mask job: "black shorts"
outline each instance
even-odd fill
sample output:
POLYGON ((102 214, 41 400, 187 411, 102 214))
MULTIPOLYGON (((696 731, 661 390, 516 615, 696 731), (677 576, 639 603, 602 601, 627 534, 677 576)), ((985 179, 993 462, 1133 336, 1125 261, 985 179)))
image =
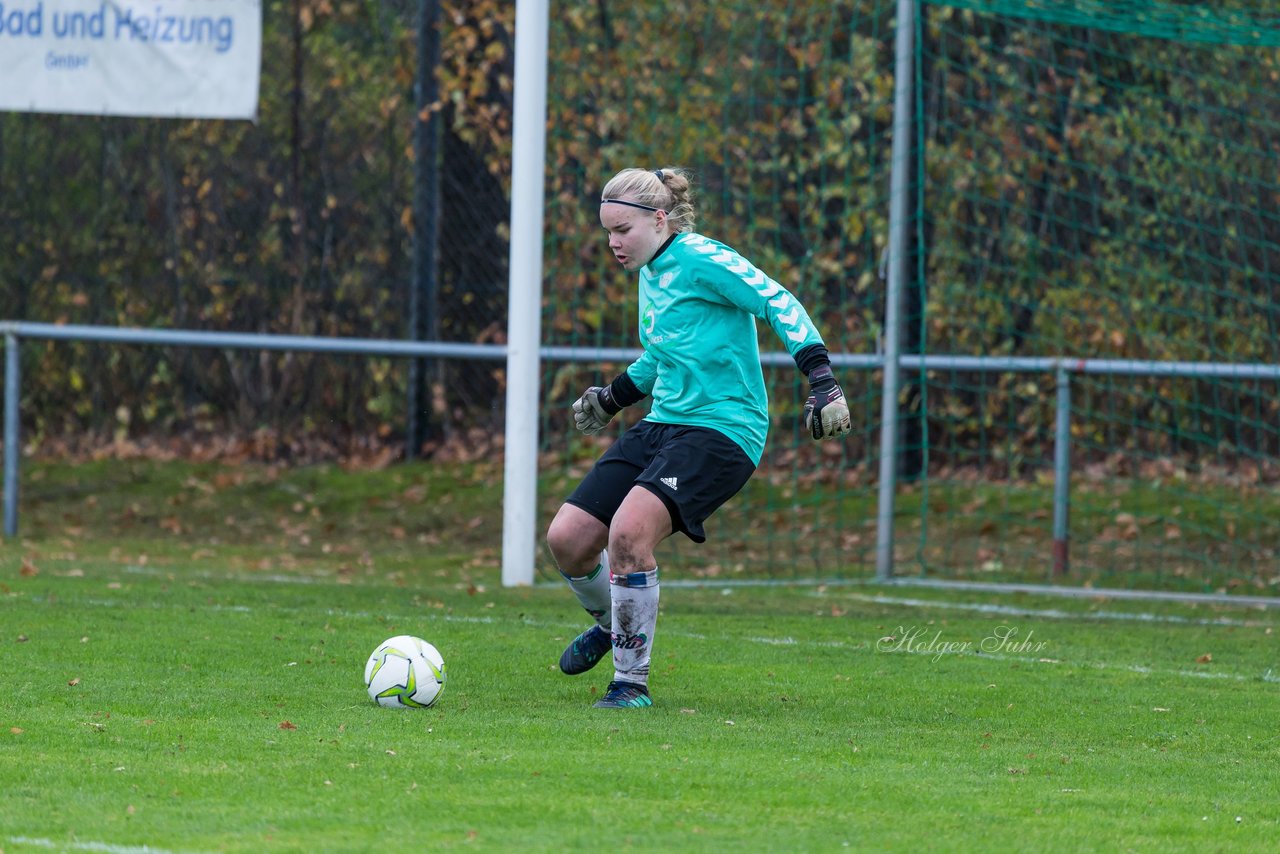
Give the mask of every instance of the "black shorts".
POLYGON ((708 428, 654 423, 643 419, 628 430, 603 454, 566 502, 584 510, 608 526, 627 494, 638 484, 661 498, 670 513, 673 528, 699 543, 705 542, 704 521, 743 487, 755 470, 755 465, 737 444, 719 432, 708 428))

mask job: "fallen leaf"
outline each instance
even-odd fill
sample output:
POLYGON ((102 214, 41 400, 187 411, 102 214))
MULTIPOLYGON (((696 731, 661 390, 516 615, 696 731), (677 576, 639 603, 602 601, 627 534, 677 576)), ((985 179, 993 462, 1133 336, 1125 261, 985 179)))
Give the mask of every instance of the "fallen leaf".
POLYGON ((24 577, 33 577, 39 574, 39 570, 31 560, 29 557, 24 557, 19 572, 20 575, 24 577))
POLYGON ((1212 662, 1212 656, 1210 653, 1206 653, 1196 658, 1196 663, 1205 664, 1212 662))
POLYGON ((80 684, 80 678, 72 678, 67 684, 72 687, 76 686, 80 684))
POLYGON ((17 727, 11 727, 10 732, 15 735, 24 733, 24 729, 17 727))
POLYGON ((298 727, 286 719, 279 724, 279 729, 284 730, 296 730, 298 727))

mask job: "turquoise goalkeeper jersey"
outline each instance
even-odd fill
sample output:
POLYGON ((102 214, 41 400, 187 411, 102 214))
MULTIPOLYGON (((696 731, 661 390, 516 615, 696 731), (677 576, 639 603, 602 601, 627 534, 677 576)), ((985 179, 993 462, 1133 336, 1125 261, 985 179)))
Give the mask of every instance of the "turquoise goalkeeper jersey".
POLYGON ((757 466, 763 454, 769 423, 767 397, 757 341, 756 317, 769 324, 792 356, 805 347, 824 343, 804 307, 792 294, 728 246, 693 232, 677 235, 659 255, 639 270, 639 337, 645 353, 627 368, 627 374, 641 392, 652 395, 650 422, 711 428, 731 438, 757 466))

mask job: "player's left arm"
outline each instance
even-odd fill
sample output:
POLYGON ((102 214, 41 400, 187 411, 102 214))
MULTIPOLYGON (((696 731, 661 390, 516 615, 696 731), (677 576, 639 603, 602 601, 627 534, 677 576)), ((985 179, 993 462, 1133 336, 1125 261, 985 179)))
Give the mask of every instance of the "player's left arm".
POLYGON ((810 392, 804 407, 804 425, 815 440, 839 438, 851 432, 851 418, 845 397, 834 376, 827 349, 806 309, 790 291, 764 274, 736 253, 729 252, 725 258, 711 257, 704 262, 703 277, 714 291, 728 302, 766 322, 784 344, 810 382, 810 392))
POLYGON ((808 378, 810 385, 810 393, 805 402, 803 413, 804 423, 814 440, 832 439, 841 437, 851 432, 851 418, 846 399, 834 376, 826 347, 820 343, 807 346, 793 354, 800 369, 808 378))

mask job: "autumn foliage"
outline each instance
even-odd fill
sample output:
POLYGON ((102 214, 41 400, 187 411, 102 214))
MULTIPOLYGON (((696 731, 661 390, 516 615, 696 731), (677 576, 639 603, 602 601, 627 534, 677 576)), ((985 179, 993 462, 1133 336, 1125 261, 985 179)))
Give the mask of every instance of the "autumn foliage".
MULTIPOLYGON (((405 337, 412 254, 413 125, 440 117, 440 336, 451 341, 502 342, 506 319, 514 3, 442 2, 440 99, 415 117, 416 4, 269 0, 265 6, 261 103, 258 123, 0 115, 0 316, 20 320, 384 338, 405 337)), ((1179 40, 1136 17, 1090 28, 1072 4, 1037 3, 1037 15, 1016 18, 1000 3, 920 3, 907 346, 910 352, 1277 363, 1280 196, 1273 159, 1280 141, 1276 51, 1226 35, 1179 40)), ((883 268, 888 226, 895 4, 890 1, 627 4, 578 1, 552 4, 549 74, 544 335, 548 344, 634 346, 634 284, 606 258, 594 207, 602 181, 624 165, 692 167, 701 193, 701 230, 738 248, 803 298, 835 352, 872 353, 883 341, 883 268)), ((285 448, 300 435, 393 440, 404 431, 405 364, 397 360, 29 342, 24 351, 24 426, 32 437, 272 430, 285 448)), ((1194 455, 1222 443, 1277 453, 1275 385, 1173 380, 1095 383, 1081 400, 1085 447, 1194 455)), ((936 449, 1007 449, 1006 470, 1043 455, 1052 408, 1052 378, 962 373, 910 377, 902 405, 936 449)), ((501 363, 449 363, 429 399, 445 428, 501 424, 501 363)), ((877 374, 849 372, 845 390, 867 410, 867 443, 879 408, 877 374)), ((547 365, 547 406, 594 374, 591 367, 547 365)), ((779 418, 791 415, 794 376, 772 373, 779 418)))

